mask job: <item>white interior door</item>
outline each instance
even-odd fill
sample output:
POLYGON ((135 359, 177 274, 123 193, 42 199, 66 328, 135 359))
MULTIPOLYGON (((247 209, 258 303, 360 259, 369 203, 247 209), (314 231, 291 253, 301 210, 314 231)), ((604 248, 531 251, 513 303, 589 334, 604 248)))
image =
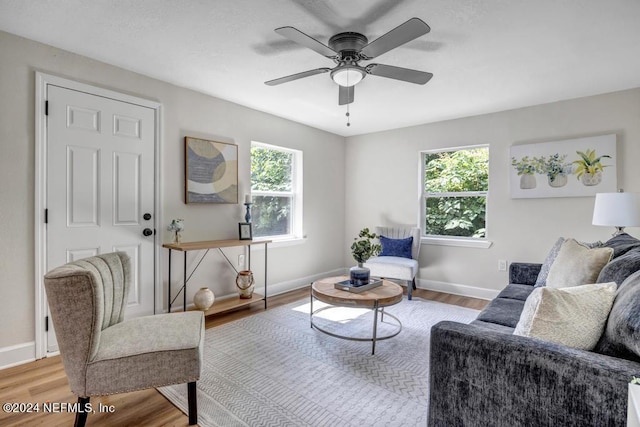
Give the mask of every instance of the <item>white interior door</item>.
MULTIPOLYGON (((129 318, 154 313, 154 263, 155 215, 154 208, 155 146, 155 111, 150 108, 65 88, 49 85, 47 89, 48 108, 47 125, 47 177, 46 202, 47 206, 46 257, 47 270, 71 261, 94 255, 116 251, 127 252, 132 260, 132 284, 125 316, 129 318)), ((47 351, 57 351, 57 344, 50 321, 47 336, 47 351)))

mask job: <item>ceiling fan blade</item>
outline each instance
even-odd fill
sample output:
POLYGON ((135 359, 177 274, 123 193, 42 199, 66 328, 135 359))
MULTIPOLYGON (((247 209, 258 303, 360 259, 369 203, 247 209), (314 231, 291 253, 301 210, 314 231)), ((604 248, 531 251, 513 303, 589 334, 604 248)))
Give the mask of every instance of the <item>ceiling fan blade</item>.
POLYGON ((380 1, 373 5, 356 20, 353 20, 351 27, 354 27, 358 23, 366 23, 366 27, 368 27, 372 24, 379 20, 383 17, 387 16, 395 9, 402 5, 405 0, 399 0, 395 1, 380 1))
POLYGON ((291 75, 271 80, 265 82, 266 85, 273 86, 288 82, 307 77, 328 72, 332 69, 330 68, 321 68, 298 73, 291 75))
POLYGON ((344 86, 339 86, 339 105, 344 105, 352 103, 354 100, 354 92, 355 86, 346 87, 344 86))
POLYGON ((293 1, 292 3, 306 12, 311 17, 319 21, 326 26, 331 29, 334 33, 338 33, 344 29, 349 27, 349 23, 334 7, 323 1, 293 1))
POLYGON ((421 85, 425 84, 433 77, 432 73, 381 64, 370 64, 365 68, 368 74, 399 80, 421 85))
POLYGON ((283 36, 322 55, 329 58, 334 58, 337 54, 334 50, 310 36, 300 31, 293 27, 288 26, 286 27, 282 27, 275 29, 275 32, 283 36))
POLYGON ((365 55, 370 59, 381 55, 389 51, 429 32, 430 28, 425 22, 418 18, 411 18, 411 19, 378 38, 370 43, 361 50, 361 53, 365 55))

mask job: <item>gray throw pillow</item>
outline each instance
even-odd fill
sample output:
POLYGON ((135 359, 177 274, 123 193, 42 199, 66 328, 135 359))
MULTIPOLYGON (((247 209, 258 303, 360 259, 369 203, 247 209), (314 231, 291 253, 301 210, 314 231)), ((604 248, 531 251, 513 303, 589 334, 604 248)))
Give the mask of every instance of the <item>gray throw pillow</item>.
POLYGON ((555 260, 565 239, 561 237, 556 241, 545 259, 535 283, 534 287, 541 287, 546 286, 546 282, 551 266, 555 260))
POLYGON ((619 287, 603 334, 596 348, 597 352, 613 356, 626 358, 631 360, 640 361, 640 271, 637 271, 628 277, 619 287))
POLYGON ((613 237, 603 244, 604 246, 612 248, 614 251, 613 257, 615 258, 624 254, 633 249, 640 248, 640 241, 634 237, 626 233, 622 233, 613 237))
POLYGON ((597 279, 597 283, 615 282, 620 285, 633 273, 640 270, 640 248, 634 248, 610 261, 601 271, 597 279))

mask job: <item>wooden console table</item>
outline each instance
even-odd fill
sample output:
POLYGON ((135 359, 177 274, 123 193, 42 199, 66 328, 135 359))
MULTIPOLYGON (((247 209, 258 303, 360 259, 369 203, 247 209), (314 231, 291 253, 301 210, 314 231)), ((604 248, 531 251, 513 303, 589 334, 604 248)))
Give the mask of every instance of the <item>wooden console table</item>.
MULTIPOLYGON (((183 308, 185 311, 187 306, 186 301, 187 269, 187 252, 198 250, 218 249, 222 252, 221 248, 228 247, 248 247, 248 269, 251 270, 251 245, 264 245, 264 295, 254 293, 251 299, 232 298, 215 303, 210 309, 205 312, 205 316, 229 310, 247 305, 257 301, 264 300, 264 307, 267 308, 267 245, 273 241, 269 240, 262 240, 258 241, 248 240, 232 240, 222 240, 204 241, 180 243, 171 243, 163 244, 163 247, 169 249, 168 270, 168 312, 171 312, 171 257, 173 249, 184 253, 183 276, 183 284, 180 290, 183 294, 183 308)), ((223 256, 229 261, 226 257, 223 252, 223 256)))

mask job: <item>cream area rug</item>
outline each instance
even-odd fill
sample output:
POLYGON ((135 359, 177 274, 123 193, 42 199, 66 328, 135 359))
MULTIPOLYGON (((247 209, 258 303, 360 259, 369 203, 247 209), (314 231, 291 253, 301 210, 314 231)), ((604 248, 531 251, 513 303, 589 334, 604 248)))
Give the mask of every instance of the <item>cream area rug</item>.
MULTIPOLYGON (((415 298, 385 309, 402 321, 402 330, 397 336, 376 343, 375 355, 371 355, 371 343, 338 339, 311 328, 309 318, 310 300, 302 300, 206 330, 203 371, 197 385, 199 426, 426 426, 429 386, 429 340, 431 327, 440 321, 447 320, 470 323, 479 311, 415 298)), ((315 321, 322 327, 341 334, 364 337, 371 333, 373 319, 371 310, 338 308, 323 311, 315 321)), ((187 388, 185 384, 159 388, 160 392, 185 413, 187 409, 187 388)), ((387 316, 384 326, 378 328, 379 336, 392 332, 394 327, 387 316)), ((323 304, 314 301, 314 310, 323 304)))

